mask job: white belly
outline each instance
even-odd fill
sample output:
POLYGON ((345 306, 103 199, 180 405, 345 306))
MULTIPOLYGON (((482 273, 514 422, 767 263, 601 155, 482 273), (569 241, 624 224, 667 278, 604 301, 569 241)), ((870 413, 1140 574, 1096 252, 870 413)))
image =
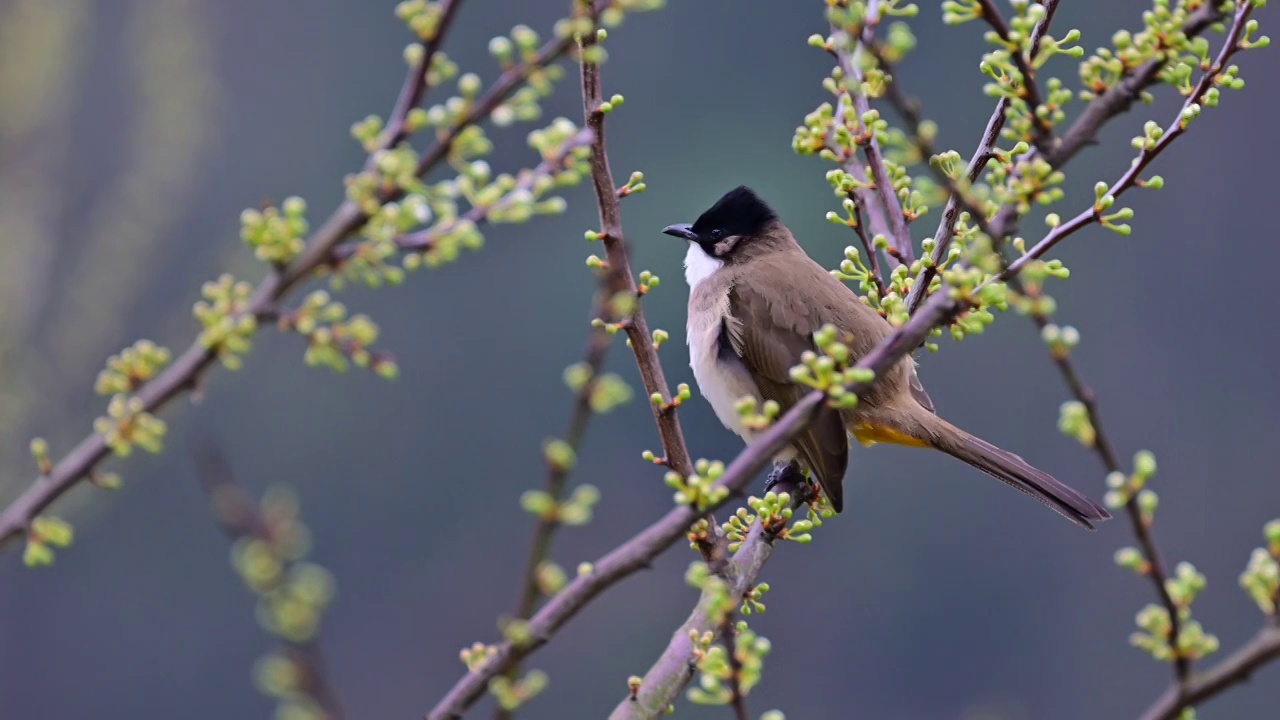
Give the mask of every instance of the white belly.
POLYGON ((723 425, 747 441, 751 441, 751 433, 744 425, 735 407, 741 398, 749 396, 761 401, 757 388, 745 369, 723 362, 718 362, 716 343, 718 332, 704 332, 698 334, 690 333, 689 340, 691 366, 699 391, 708 402, 723 425))
MULTIPOLYGON (((722 424, 750 444, 756 434, 746 427, 736 409, 738 403, 744 396, 756 399, 758 409, 763 400, 754 382, 744 366, 734 358, 722 359, 719 354, 719 346, 721 319, 728 306, 727 294, 721 298, 708 300, 705 293, 701 293, 691 306, 687 331, 687 340, 690 350, 690 364, 700 393, 707 401, 722 424)), ((774 456, 776 461, 786 462, 795 457, 795 448, 787 447, 774 456)))

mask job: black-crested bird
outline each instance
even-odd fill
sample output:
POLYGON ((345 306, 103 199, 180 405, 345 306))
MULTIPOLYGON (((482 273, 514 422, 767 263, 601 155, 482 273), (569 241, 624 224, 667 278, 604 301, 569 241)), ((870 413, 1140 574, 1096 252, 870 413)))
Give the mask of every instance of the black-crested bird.
MULTIPOLYGON (((747 187, 739 187, 726 194, 692 223, 667 226, 662 232, 688 241, 684 275, 690 287, 687 334, 696 385, 722 423, 750 444, 754 433, 746 427, 735 406, 744 395, 777 402, 784 413, 809 390, 791 379, 790 372, 805 351, 816 351, 814 333, 828 323, 836 328, 855 362, 892 333, 892 326, 845 285, 808 256, 771 208, 747 187)), ((807 467, 838 513, 843 507, 842 483, 848 461, 850 434, 864 445, 884 443, 936 448, 1038 499, 1079 526, 1094 529, 1090 521, 1109 519, 1108 510, 1015 455, 965 432, 937 416, 909 358, 905 358, 874 385, 853 409, 822 408, 814 421, 775 460, 777 464, 769 484, 807 467)))

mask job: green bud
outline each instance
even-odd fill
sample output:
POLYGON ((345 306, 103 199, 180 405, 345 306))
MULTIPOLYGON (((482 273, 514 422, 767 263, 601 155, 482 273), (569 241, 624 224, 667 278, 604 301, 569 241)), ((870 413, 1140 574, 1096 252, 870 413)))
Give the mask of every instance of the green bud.
POLYGON ((1140 478, 1144 479, 1148 479, 1154 475, 1156 471, 1156 460, 1154 454, 1146 450, 1142 450, 1134 455, 1134 474, 1140 478))

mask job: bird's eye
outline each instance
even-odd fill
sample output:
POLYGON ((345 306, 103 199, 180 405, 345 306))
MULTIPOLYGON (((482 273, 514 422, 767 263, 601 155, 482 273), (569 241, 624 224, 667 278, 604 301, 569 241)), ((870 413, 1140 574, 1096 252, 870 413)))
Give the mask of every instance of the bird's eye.
POLYGON ((718 228, 711 231, 711 239, 718 241, 724 237, 724 230, 718 228))

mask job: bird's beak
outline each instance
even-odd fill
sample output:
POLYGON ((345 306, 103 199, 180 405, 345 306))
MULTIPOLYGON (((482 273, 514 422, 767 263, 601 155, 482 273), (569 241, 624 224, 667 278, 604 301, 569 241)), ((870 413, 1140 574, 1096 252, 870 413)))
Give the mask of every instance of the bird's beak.
POLYGON ((665 234, 689 240, 697 240, 697 235, 692 229, 691 225, 686 223, 668 225, 661 231, 665 234))

